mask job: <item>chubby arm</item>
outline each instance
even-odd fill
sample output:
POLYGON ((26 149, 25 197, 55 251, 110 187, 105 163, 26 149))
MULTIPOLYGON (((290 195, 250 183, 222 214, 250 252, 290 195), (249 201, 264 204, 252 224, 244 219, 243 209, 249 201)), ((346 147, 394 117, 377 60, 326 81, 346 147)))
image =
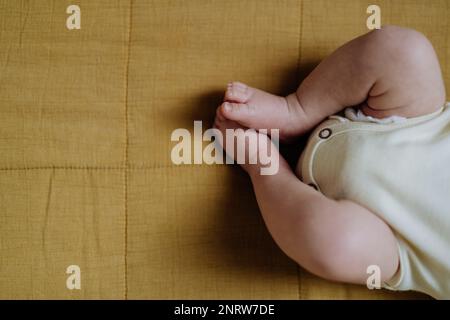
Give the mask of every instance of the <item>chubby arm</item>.
POLYGON ((376 265, 380 266, 382 282, 390 279, 396 272, 399 262, 396 240, 389 226, 376 215, 365 208, 351 201, 345 200, 336 201, 328 198, 299 180, 285 161, 280 155, 280 165, 278 173, 274 175, 262 175, 255 165, 248 170, 251 178, 262 215, 268 229, 275 241, 286 254, 306 269, 317 275, 330 280, 361 284, 365 284, 368 276, 366 272, 369 265, 376 265))

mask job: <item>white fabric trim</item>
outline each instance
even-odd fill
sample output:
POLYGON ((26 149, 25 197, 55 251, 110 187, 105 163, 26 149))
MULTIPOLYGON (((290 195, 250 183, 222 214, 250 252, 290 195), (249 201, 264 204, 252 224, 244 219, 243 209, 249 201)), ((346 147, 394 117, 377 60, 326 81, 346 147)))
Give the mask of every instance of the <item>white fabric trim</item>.
POLYGON ((382 124, 401 123, 407 120, 407 118, 395 115, 380 119, 365 115, 361 110, 362 109, 355 110, 355 109, 351 107, 347 107, 344 111, 344 113, 345 117, 352 121, 369 122, 377 123, 382 124))

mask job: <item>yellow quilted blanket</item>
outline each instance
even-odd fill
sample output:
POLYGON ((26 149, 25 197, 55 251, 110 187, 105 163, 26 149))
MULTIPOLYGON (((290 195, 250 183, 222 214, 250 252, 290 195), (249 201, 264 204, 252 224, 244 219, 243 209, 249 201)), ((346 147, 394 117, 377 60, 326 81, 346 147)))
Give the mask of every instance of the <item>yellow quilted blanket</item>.
MULTIPOLYGON (((125 299, 207 298, 268 299, 423 298, 413 293, 395 293, 327 282, 305 272, 280 252, 264 227, 248 178, 238 167, 199 165, 177 166, 172 163, 170 133, 177 128, 192 128, 194 120, 202 120, 205 127, 210 124, 227 82, 236 79, 281 95, 293 90, 311 67, 342 43, 367 31, 366 23, 369 1, 325 0, 226 0, 154 1, 138 0, 0 0, 0 298, 125 299), (72 4, 80 6, 80 29, 68 29, 66 25, 69 15, 66 10, 72 4), (73 270, 77 271, 79 289, 69 287, 73 270)), ((382 10, 382 24, 396 24, 418 29, 429 37, 438 52, 448 89, 450 82, 450 0, 376 1, 382 10)))

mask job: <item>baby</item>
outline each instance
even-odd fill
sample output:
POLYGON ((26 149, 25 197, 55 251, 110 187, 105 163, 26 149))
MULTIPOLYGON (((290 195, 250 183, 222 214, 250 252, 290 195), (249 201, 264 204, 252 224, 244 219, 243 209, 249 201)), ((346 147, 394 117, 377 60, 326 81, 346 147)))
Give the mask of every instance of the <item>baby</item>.
MULTIPOLYGON (((289 141, 314 129, 300 159, 295 174, 280 155, 278 172, 273 175, 260 175, 261 163, 241 165, 251 178, 262 215, 273 238, 285 253, 307 270, 326 279, 351 283, 366 284, 368 266, 376 266, 380 272, 383 287, 394 290, 414 290, 426 293, 436 298, 450 298, 450 104, 445 105, 445 89, 438 59, 430 42, 419 32, 395 26, 387 26, 357 38, 345 44, 320 63, 301 84, 296 92, 284 97, 273 95, 238 82, 228 84, 223 104, 216 111, 215 127, 222 132, 232 128, 279 129, 280 141, 289 141)), ((269 137, 256 131, 255 135, 271 144, 269 137)), ((256 153, 246 157, 257 157, 256 153)))

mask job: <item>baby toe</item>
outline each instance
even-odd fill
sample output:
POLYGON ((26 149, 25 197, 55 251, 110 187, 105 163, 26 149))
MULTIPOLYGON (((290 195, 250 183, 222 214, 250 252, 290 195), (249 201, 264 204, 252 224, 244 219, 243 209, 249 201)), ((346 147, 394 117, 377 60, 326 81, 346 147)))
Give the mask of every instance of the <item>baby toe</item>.
POLYGON ((225 102, 221 105, 221 109, 222 113, 226 119, 236 121, 246 121, 250 118, 251 118, 252 111, 250 107, 248 105, 244 103, 239 103, 225 102))
POLYGON ((230 101, 241 103, 243 103, 247 102, 248 98, 248 88, 249 87, 244 84, 237 82, 233 82, 229 84, 228 83, 227 89, 225 95, 225 100, 230 101))

